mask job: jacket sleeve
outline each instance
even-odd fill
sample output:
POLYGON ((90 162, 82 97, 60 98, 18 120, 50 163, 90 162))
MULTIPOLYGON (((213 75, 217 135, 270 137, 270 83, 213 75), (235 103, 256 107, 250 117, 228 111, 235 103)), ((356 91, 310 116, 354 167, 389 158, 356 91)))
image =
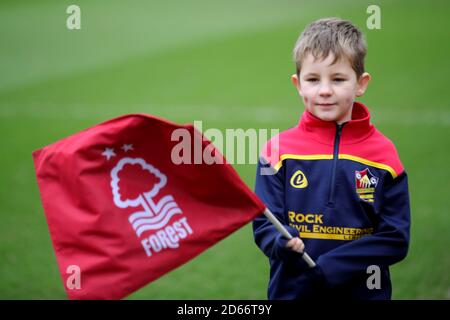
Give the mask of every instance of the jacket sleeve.
POLYGON ((342 284, 350 280, 353 276, 362 272, 366 272, 368 266, 372 265, 383 266, 388 266, 398 262, 405 258, 407 254, 409 243, 410 219, 410 209, 407 176, 406 171, 394 178, 389 174, 383 184, 382 200, 378 216, 378 224, 372 235, 366 236, 348 243, 330 251, 322 255, 318 258, 317 263, 321 268, 326 279, 329 285, 337 285, 342 284))
MULTIPOLYGON (((283 166, 276 172, 269 164, 265 164, 266 161, 260 160, 257 165, 257 169, 255 185, 255 192, 264 203, 268 209, 272 212, 283 225, 288 225, 284 213, 284 191, 283 166)), ((268 258, 273 258, 273 253, 274 243, 279 232, 264 215, 259 215, 253 222, 253 228, 254 238, 257 245, 268 258)))

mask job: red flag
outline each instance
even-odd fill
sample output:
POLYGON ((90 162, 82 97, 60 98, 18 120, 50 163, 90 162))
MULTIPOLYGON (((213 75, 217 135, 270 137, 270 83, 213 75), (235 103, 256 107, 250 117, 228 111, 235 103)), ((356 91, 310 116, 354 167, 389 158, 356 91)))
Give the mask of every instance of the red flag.
MULTIPOLYGON (((179 152, 180 138, 174 139, 172 133, 177 129, 181 129, 191 137, 188 144, 192 151, 202 151, 225 163, 223 156, 191 125, 180 126, 148 115, 126 115, 97 125, 34 152, 33 154, 39 189, 60 271, 69 299, 120 299, 193 258, 250 221, 264 210, 265 206, 244 183, 229 164, 177 164, 172 158, 179 152)), ((184 159, 194 160, 194 155, 186 154, 179 153, 184 159)))

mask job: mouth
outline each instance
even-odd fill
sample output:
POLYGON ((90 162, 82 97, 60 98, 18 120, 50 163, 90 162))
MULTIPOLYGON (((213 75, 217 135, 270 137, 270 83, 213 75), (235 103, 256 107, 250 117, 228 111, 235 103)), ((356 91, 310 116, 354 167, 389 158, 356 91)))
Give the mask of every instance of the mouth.
POLYGON ((317 106, 323 107, 327 108, 325 107, 331 107, 337 104, 333 103, 318 103, 317 106))

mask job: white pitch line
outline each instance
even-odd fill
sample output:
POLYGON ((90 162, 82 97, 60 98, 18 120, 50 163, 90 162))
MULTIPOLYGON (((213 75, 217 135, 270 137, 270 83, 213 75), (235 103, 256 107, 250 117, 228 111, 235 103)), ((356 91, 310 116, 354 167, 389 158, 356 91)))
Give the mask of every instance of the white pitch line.
MULTIPOLYGON (((0 119, 9 120, 19 117, 47 120, 69 119, 80 120, 98 119, 103 120, 129 113, 146 113, 171 119, 176 118, 186 122, 203 121, 236 122, 240 123, 243 121, 261 124, 284 124, 289 123, 296 124, 303 110, 303 107, 284 109, 274 106, 261 106, 257 107, 241 106, 179 105, 148 105, 92 104, 37 104, 14 105, 0 106, 0 119)), ((407 109, 392 111, 385 107, 379 108, 372 112, 372 121, 375 125, 379 124, 407 126, 424 126, 431 125, 446 127, 450 127, 450 107, 431 110, 421 110, 407 109)))

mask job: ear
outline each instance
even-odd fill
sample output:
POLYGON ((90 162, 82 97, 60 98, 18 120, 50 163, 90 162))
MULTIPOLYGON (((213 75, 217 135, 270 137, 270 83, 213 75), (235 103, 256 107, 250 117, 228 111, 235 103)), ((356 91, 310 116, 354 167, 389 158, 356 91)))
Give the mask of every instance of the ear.
POLYGON ((358 87, 356 92, 356 96, 358 97, 362 96, 365 92, 368 86, 368 84, 371 79, 371 77, 369 73, 366 72, 361 75, 361 76, 358 80, 358 87))
POLYGON ((300 95, 301 95, 301 88, 299 79, 297 74, 293 74, 291 77, 291 80, 293 84, 296 88, 300 95))

